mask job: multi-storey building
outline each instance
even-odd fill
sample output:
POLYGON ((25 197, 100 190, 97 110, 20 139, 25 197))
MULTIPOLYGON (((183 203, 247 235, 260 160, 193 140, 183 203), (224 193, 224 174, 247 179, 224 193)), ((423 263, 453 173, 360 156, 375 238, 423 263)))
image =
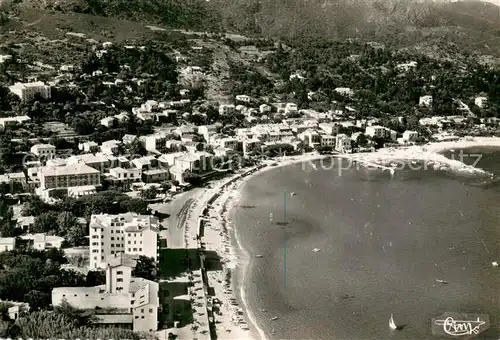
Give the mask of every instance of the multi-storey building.
POLYGON ((96 186, 100 185, 100 176, 99 171, 82 163, 76 163, 78 164, 52 167, 48 166, 39 168, 38 177, 40 181, 40 189, 45 190, 60 188, 65 188, 83 186, 96 186))
POLYGON ((343 153, 350 153, 352 149, 352 140, 347 135, 343 134, 339 134, 334 138, 336 138, 335 143, 335 150, 336 150, 343 153))
POLYGON ((47 99, 51 98, 51 86, 46 85, 42 82, 34 82, 32 83, 16 83, 12 86, 9 87, 10 92, 14 93, 20 98, 22 102, 27 102, 35 99, 35 95, 39 95, 43 98, 47 99))
POLYGON ((65 302, 76 308, 95 310, 95 323, 99 325, 121 327, 143 332, 153 332, 158 329, 159 283, 149 280, 132 276, 132 271, 136 262, 120 253, 105 264, 106 272, 106 284, 92 287, 60 287, 52 289, 52 305, 57 306, 65 302))
POLYGON ((56 147, 52 145, 48 144, 35 144, 30 149, 31 153, 39 157, 42 157, 46 159, 51 159, 55 157, 56 153, 56 147))
POLYGON ((114 258, 116 254, 124 253, 130 255, 139 256, 143 255, 152 258, 156 261, 158 258, 158 246, 159 222, 157 218, 147 215, 138 215, 132 213, 113 215, 106 214, 92 215, 90 222, 90 269, 103 268, 110 259, 114 258))

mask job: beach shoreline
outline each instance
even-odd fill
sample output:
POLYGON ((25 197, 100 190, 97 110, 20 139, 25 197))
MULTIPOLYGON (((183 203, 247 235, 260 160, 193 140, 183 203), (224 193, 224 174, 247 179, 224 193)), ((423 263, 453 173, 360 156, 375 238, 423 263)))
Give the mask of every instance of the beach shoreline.
POLYGON ((220 180, 211 183, 211 188, 200 191, 189 208, 188 216, 183 223, 185 247, 190 248, 203 246, 205 251, 214 251, 221 257, 222 270, 208 274, 208 285, 214 289, 215 295, 222 303, 221 309, 224 309, 222 317, 217 316, 216 332, 218 339, 258 339, 267 340, 265 333, 259 326, 254 314, 249 307, 245 294, 245 282, 248 267, 251 261, 251 257, 242 245, 230 217, 232 210, 237 203, 239 190, 249 179, 264 172, 290 165, 300 163, 312 162, 329 156, 314 152, 295 156, 286 156, 279 159, 266 161, 262 164, 220 180), (239 283, 232 279, 226 280, 226 272, 236 273, 238 270, 242 277, 239 283), (244 327, 248 324, 248 329, 241 329, 234 324, 235 316, 244 327), (241 302, 242 308, 234 304, 234 300, 238 298, 241 302), (203 232, 199 229, 203 223, 203 232), (245 315, 244 320, 241 314, 245 315))
MULTIPOLYGON (((184 221, 185 247, 191 247, 203 243, 207 250, 213 250, 220 254, 222 249, 221 263, 225 271, 237 272, 241 275, 238 283, 231 279, 229 283, 222 280, 222 273, 215 274, 209 277, 209 286, 214 288, 216 298, 222 297, 223 305, 231 307, 231 300, 240 299, 243 308, 238 308, 245 316, 246 321, 249 325, 249 330, 242 330, 231 323, 235 320, 230 320, 225 312, 221 319, 224 326, 215 325, 218 339, 260 339, 267 340, 267 336, 259 326, 254 313, 249 307, 245 294, 245 286, 252 257, 244 247, 238 235, 237 228, 231 219, 231 213, 238 202, 239 189, 250 179, 265 172, 298 163, 309 164, 315 169, 314 161, 339 157, 346 158, 356 162, 382 164, 397 160, 429 160, 429 155, 433 155, 432 161, 449 162, 459 162, 454 160, 450 160, 438 153, 448 150, 479 147, 500 147, 500 138, 492 137, 479 137, 449 142, 431 143, 424 145, 395 148, 385 148, 369 153, 322 155, 317 152, 293 156, 286 156, 279 159, 267 160, 260 165, 231 176, 211 183, 211 188, 202 190, 195 199, 196 203, 190 207, 190 218, 184 221), (205 225, 203 236, 198 239, 200 220, 208 218, 212 221, 205 225), (227 290, 227 283, 231 288, 227 290), (221 333, 225 330, 228 334, 221 333)), ((230 314, 235 311, 229 307, 230 314)))

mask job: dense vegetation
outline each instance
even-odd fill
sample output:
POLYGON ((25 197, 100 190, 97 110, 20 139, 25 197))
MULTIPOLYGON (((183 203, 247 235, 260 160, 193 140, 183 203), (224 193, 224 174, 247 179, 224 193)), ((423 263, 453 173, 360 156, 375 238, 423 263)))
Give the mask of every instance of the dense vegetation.
POLYGON ((379 117, 385 114, 393 116, 430 115, 452 115, 458 112, 457 100, 461 100, 482 116, 497 116, 500 105, 500 71, 478 64, 474 58, 465 56, 461 61, 453 62, 436 60, 423 55, 397 51, 387 48, 378 48, 358 41, 346 42, 317 41, 306 40, 287 42, 288 47, 280 46, 277 51, 267 58, 267 65, 271 71, 280 75, 285 84, 279 92, 294 93, 299 106, 306 107, 310 104, 307 95, 309 91, 318 92, 326 99, 326 103, 333 101, 338 102, 340 106, 351 105, 363 116, 372 116, 379 117), (473 97, 484 93, 491 101, 489 108, 483 111, 473 107, 473 97), (424 95, 433 95, 433 108, 428 110, 417 109, 419 97, 424 95), (351 98, 342 96, 333 90, 338 87, 352 88, 356 94, 351 98), (405 71, 398 70, 397 65, 407 63, 411 61, 417 62, 416 68, 405 71), (290 75, 301 72, 305 80, 294 79, 290 80, 290 75))
POLYGON ((0 337, 5 338, 38 339, 78 339, 82 338, 87 339, 129 339, 133 340, 146 339, 155 339, 155 337, 149 334, 136 332, 130 330, 118 328, 94 328, 89 326, 89 322, 93 317, 92 313, 75 309, 66 304, 57 308, 53 311, 37 311, 27 314, 21 315, 15 322, 9 321, 3 313, 3 319, 0 319, 0 337))
POLYGON ((17 250, 0 253, 0 299, 4 300, 25 302, 29 303, 32 310, 48 308, 51 302, 51 292, 54 287, 73 286, 83 286, 87 285, 86 277, 82 274, 68 270, 60 269, 61 265, 67 262, 62 251, 56 249, 52 249, 48 251, 41 251, 20 249, 17 250))

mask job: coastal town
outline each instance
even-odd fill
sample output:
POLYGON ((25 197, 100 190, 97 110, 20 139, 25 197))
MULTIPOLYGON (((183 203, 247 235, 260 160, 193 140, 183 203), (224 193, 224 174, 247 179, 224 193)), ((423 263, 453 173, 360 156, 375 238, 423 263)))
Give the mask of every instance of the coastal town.
MULTIPOLYGON (((453 109, 447 116, 433 109, 432 85, 416 97, 411 109, 419 115, 367 114, 356 99, 363 90, 349 83, 331 89, 333 95, 327 96, 320 90, 303 92, 304 96, 270 96, 251 89, 214 98, 220 94, 200 95, 200 83, 206 92, 217 92, 214 66, 202 65, 206 46, 195 40, 183 53, 176 51, 167 56, 142 45, 128 45, 91 39, 80 33, 66 33, 67 39, 77 39, 91 45, 91 52, 81 64, 67 64, 20 60, 15 56, 19 47, 4 46, 0 58, 0 69, 10 80, 2 81, 0 129, 0 311, 4 314, 0 324, 0 337, 26 338, 27 325, 40 327, 39 338, 63 337, 56 328, 49 331, 50 320, 72 320, 66 327, 89 338, 131 336, 123 330, 158 339, 239 339, 264 337, 253 320, 238 289, 234 287, 232 277, 241 260, 232 245, 227 211, 234 205, 237 188, 250 176, 279 166, 337 156, 362 161, 361 155, 448 142, 471 141, 478 137, 498 136, 500 119, 489 113, 489 99, 484 91, 465 98, 449 98, 453 109), (43 328, 33 321, 49 317, 43 328), (22 69, 28 69, 29 76, 19 77, 22 69), (146 58, 161 55, 151 62, 146 58)), ((419 67, 417 61, 407 60, 393 66, 401 75, 419 67)), ((297 88, 306 81, 306 73, 298 70, 286 79, 297 88)), ((261 52, 255 46, 244 51, 256 59, 261 58, 261 52)), ((275 53, 284 47, 273 43, 270 48, 275 53)), ((224 68, 218 64, 217 72, 224 73, 224 68)))

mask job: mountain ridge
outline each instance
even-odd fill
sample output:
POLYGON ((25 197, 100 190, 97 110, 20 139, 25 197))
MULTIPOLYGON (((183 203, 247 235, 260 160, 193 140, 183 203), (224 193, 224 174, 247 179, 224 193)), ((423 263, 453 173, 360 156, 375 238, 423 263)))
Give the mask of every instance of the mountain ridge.
POLYGON ((406 0, 367 0, 363 2, 352 0, 192 0, 185 2, 178 0, 23 0, 19 5, 46 10, 85 13, 100 16, 160 24, 176 28, 188 28, 203 31, 228 31, 250 35, 291 38, 314 37, 332 39, 357 38, 381 40, 388 44, 398 40, 404 44, 423 43, 426 38, 431 45, 436 39, 451 40, 462 45, 464 49, 474 46, 482 53, 500 55, 500 7, 488 2, 470 0, 457 2, 416 1, 406 0))

